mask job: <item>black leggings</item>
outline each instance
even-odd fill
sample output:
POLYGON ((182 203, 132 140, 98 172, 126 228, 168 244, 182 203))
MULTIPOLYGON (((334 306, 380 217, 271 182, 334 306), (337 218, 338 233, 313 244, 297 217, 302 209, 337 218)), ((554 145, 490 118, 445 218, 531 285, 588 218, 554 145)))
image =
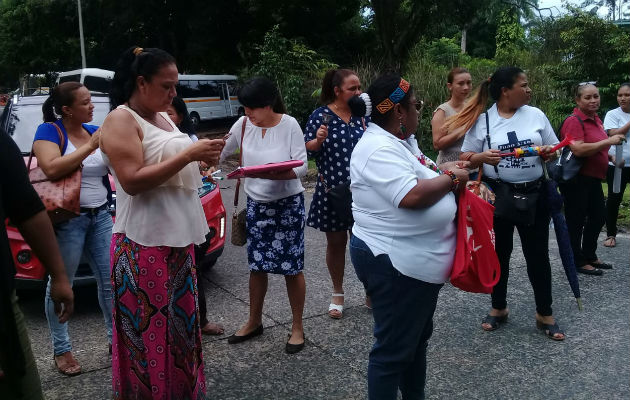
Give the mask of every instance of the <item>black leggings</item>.
POLYGON ((596 253, 599 234, 605 222, 605 204, 601 179, 578 174, 576 181, 559 186, 564 199, 564 207, 567 224, 576 267, 581 267, 598 260, 596 253))
POLYGON ((536 311, 542 316, 552 316, 552 298, 551 271, 548 244, 550 215, 547 206, 547 200, 543 184, 537 205, 536 217, 533 225, 528 226, 521 224, 516 224, 506 219, 495 216, 494 222, 495 238, 495 247, 501 267, 501 274, 500 279, 493 289, 492 296, 492 307, 501 310, 507 307, 506 297, 509 274, 509 263, 513 247, 513 235, 515 226, 519 234, 526 262, 528 276, 534 292, 536 311))
POLYGON ((620 193, 613 193, 614 167, 609 165, 607 174, 608 192, 608 198, 606 202, 606 220, 607 236, 616 236, 618 231, 617 228, 617 222, 619 209, 626 186, 630 183, 630 166, 622 167, 621 184, 621 188, 620 193))

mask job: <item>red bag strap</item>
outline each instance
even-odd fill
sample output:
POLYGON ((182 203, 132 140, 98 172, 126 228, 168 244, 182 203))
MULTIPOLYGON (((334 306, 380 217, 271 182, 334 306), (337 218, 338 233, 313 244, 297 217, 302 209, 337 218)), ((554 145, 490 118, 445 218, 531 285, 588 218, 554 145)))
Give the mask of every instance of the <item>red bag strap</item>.
MULTIPOLYGON (((243 121, 241 133, 241 137, 239 151, 239 167, 242 167, 243 147, 243 141, 244 135, 247 119, 246 115, 243 119, 243 121)), ((234 200, 235 213, 237 212, 236 207, 237 209, 238 204, 240 184, 241 184, 241 178, 239 178, 238 177, 235 191, 234 200)))
MULTIPOLYGON (((60 149, 60 153, 63 153, 63 148, 65 144, 65 137, 59 126, 56 123, 52 122, 47 122, 47 123, 52 125, 56 128, 59 138, 60 143, 59 146, 60 149)), ((34 155, 34 151, 35 150, 31 149, 27 165, 27 171, 31 171, 31 165, 32 159, 34 155)))

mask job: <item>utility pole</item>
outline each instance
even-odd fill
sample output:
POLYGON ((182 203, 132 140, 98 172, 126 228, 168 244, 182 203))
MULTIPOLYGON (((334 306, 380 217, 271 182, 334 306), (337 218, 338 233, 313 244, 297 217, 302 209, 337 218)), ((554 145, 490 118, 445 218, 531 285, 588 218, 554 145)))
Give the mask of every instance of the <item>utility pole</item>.
POLYGON ((86 60, 85 51, 84 40, 83 27, 82 18, 81 1, 77 0, 78 9, 79 25, 80 40, 80 44, 82 63, 82 68, 86 69, 86 60))

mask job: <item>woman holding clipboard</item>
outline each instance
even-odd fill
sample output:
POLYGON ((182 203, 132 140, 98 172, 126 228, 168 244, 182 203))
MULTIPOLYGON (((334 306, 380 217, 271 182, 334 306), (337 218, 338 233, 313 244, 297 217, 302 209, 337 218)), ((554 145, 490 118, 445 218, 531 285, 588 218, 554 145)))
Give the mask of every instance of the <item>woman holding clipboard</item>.
POLYGON ((250 309, 248 321, 235 334, 228 338, 228 343, 235 344, 263 334, 262 313, 269 273, 284 275, 293 317, 292 328, 285 349, 290 354, 299 352, 305 346, 302 319, 305 295, 305 283, 302 271, 304 264, 304 237, 305 215, 303 187, 299 179, 307 173, 307 158, 302 131, 297 121, 286 113, 276 85, 266 78, 258 77, 245 82, 238 95, 239 102, 245 107, 246 116, 239 119, 231 128, 221 156, 221 161, 239 149, 242 154, 242 167, 293 160, 302 160, 304 164, 296 168, 279 171, 248 173, 244 183, 244 191, 247 196, 247 206, 246 217, 248 262, 250 270, 249 290, 250 298, 250 309))

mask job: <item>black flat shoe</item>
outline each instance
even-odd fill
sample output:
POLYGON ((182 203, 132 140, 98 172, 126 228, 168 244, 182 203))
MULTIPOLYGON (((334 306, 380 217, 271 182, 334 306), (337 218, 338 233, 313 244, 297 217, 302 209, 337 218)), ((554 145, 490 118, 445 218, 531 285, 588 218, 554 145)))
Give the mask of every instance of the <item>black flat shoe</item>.
MULTIPOLYGON (((285 352, 289 354, 294 354, 300 352, 305 346, 305 337, 303 342, 299 344, 291 344, 287 341, 285 348, 285 352)), ((291 334, 288 335, 288 340, 290 340, 291 334)))
POLYGON ((599 269, 613 269, 613 267, 611 264, 605 263, 591 263, 592 266, 599 269))
POLYGON ((264 329, 262 324, 256 328, 256 329, 249 333, 245 335, 239 336, 235 334, 231 335, 227 340, 229 344, 235 344, 243 342, 258 336, 262 335, 264 329))
POLYGON ((597 268, 593 269, 586 269, 583 267, 579 267, 575 270, 579 273, 585 274, 588 275, 600 276, 603 275, 603 271, 602 270, 597 268))

